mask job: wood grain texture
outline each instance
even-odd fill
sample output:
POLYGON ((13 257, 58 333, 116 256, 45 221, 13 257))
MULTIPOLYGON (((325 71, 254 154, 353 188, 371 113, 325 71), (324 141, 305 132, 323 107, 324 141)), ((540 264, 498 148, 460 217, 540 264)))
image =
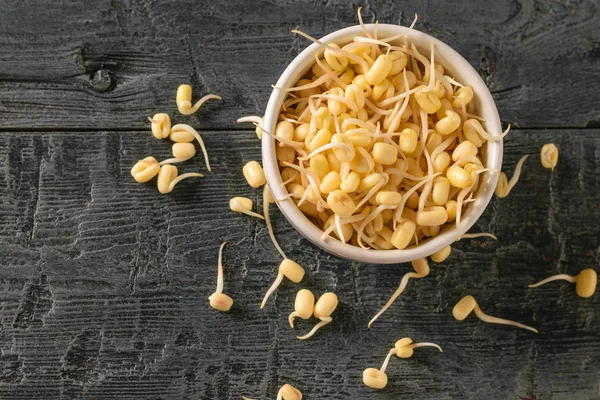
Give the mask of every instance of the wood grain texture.
MULTIPOLYGON (((374 0, 363 3, 365 20, 408 25, 419 12, 418 28, 452 45, 478 69, 493 93, 503 121, 518 127, 505 139, 505 170, 511 170, 522 154, 531 154, 518 185, 507 199, 494 199, 473 231, 490 231, 499 236, 498 242, 482 239, 459 241, 447 262, 433 266, 428 278, 410 282, 406 291, 370 330, 366 323, 387 300, 410 265, 370 265, 348 262, 322 252, 299 235, 275 209, 272 213, 276 234, 289 256, 307 268, 306 278, 298 285, 285 282, 262 311, 257 308, 281 261, 262 222, 228 211, 228 199, 239 194, 260 202, 260 195, 246 184, 240 170, 247 161, 260 158, 259 143, 251 130, 233 123, 238 116, 262 113, 272 85, 289 62, 309 43, 288 32, 297 27, 317 36, 356 23, 356 5, 343 1, 113 1, 109 2, 47 1, 3 2, 0 23, 0 400, 84 399, 89 400, 216 400, 250 398, 272 399, 281 385, 289 382, 302 390, 306 399, 459 399, 600 400, 600 298, 578 299, 571 284, 557 282, 532 290, 525 286, 555 273, 575 274, 583 268, 600 266, 600 56, 599 4, 593 1, 449 1, 445 2, 374 0), (184 180, 170 195, 159 195, 153 183, 136 184, 128 171, 137 160, 151 154, 160 159, 170 157, 170 144, 152 138, 146 117, 162 110, 201 129, 215 171, 200 180, 184 180), (296 331, 286 324, 297 289, 308 288, 318 294, 334 290, 341 299, 333 321, 307 343, 294 338, 316 322, 298 321, 296 331), (445 353, 420 348, 410 360, 392 359, 388 372, 390 383, 384 391, 374 392, 361 385, 362 369, 379 366, 394 341, 403 336, 441 344, 445 353), (473 317, 459 323, 452 318, 451 307, 465 294, 473 294, 485 312, 536 326, 541 334, 482 323, 473 317), (197 95, 212 92, 223 95, 223 102, 208 102, 195 117, 181 117, 176 111, 173 97, 178 83, 191 82, 197 95), (209 308, 207 298, 215 289, 218 245, 225 239, 230 243, 225 249, 225 291, 236 300, 231 312, 223 315, 209 308), (552 141, 560 148, 560 163, 552 174, 539 163, 539 148, 552 141)), ((181 166, 181 171, 206 172, 200 156, 181 166)))
MULTIPOLYGON (((324 1, 301 0, 267 1, 139 1, 83 2, 69 0, 58 2, 6 2, 0 21, 0 128, 9 129, 141 129, 147 126, 146 116, 159 111, 175 113, 175 88, 182 83, 192 83, 197 96, 210 92, 220 94, 224 99, 221 105, 209 104, 194 118, 195 122, 209 129, 235 128, 235 119, 243 115, 263 113, 271 88, 288 63, 310 43, 289 32, 296 27, 317 36, 357 23, 355 5, 342 0, 324 1)), ((364 3, 365 21, 409 25, 415 12, 421 17, 416 28, 433 35, 457 49, 481 74, 494 94, 503 122, 522 127, 600 127, 600 101, 596 88, 600 82, 600 21, 597 1, 541 2, 529 0, 460 2, 450 1, 435 5, 426 0, 408 1, 376 0, 364 3)))
MULTIPOLYGON (((5 188, 0 197, 0 399, 205 399, 274 398, 278 387, 287 381, 301 389, 307 399, 598 399, 600 355, 600 296, 582 301, 569 283, 553 283, 531 291, 526 285, 555 273, 576 273, 583 267, 598 267, 600 252, 600 130, 582 130, 517 130, 506 139, 505 168, 511 169, 522 154, 531 154, 519 183, 507 199, 494 199, 474 231, 494 231, 499 242, 482 239, 460 241, 447 261, 433 266, 429 278, 411 282, 405 292, 369 331, 365 324, 393 292, 409 265, 366 265, 341 260, 318 250, 295 232, 277 210, 272 212, 276 233, 289 256, 307 268, 307 276, 301 284, 284 283, 262 311, 257 308, 280 260, 263 223, 228 211, 228 199, 237 194, 259 199, 256 191, 248 187, 240 172, 245 161, 260 158, 258 141, 250 131, 203 131, 214 172, 203 179, 183 181, 171 195, 159 195, 153 183, 136 184, 128 172, 135 160, 151 154, 160 159, 169 157, 169 144, 152 138, 148 131, 116 132, 6 133, 0 136, 0 181, 5 188), (334 290, 341 299, 333 321, 308 342, 297 341, 294 336, 310 329, 314 321, 299 321, 294 331, 286 323, 298 288, 309 288, 318 294, 334 290), (420 348, 410 360, 392 359, 388 372, 390 384, 384 391, 374 392, 361 385, 362 369, 379 366, 394 341, 403 336, 441 344, 445 353, 420 348), (485 312, 533 325, 541 330, 539 335, 509 327, 487 325, 472 317, 458 323, 451 316, 452 307, 464 294, 474 294, 485 312), (207 298, 215 289, 217 249, 223 239, 231 243, 224 249, 225 289, 236 301, 231 313, 221 314, 209 308, 207 298), (540 165, 538 151, 545 142, 555 142, 561 151, 559 164, 553 174, 540 165)), ((204 171, 203 161, 198 157, 182 166, 181 171, 204 171)))

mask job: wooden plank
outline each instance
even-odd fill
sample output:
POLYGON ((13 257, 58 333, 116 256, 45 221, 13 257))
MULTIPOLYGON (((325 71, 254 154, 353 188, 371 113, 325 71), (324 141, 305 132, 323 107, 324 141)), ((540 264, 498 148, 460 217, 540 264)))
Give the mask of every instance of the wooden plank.
MULTIPOLYGON (((261 312, 258 306, 280 260, 261 222, 228 211, 228 199, 237 194, 260 200, 257 192, 247 186, 240 172, 245 162, 260 157, 259 143, 251 131, 204 131, 214 172, 199 180, 182 182, 171 195, 160 195, 152 183, 136 184, 128 173, 135 160, 151 154, 161 159, 169 156, 169 143, 157 141, 147 131, 99 132, 6 133, 0 136, 0 278, 0 399, 182 399, 273 398, 279 386, 287 382, 299 387, 307 399, 379 398, 434 399, 483 398, 589 399, 597 397, 600 353, 600 296, 580 300, 569 283, 554 283, 531 291, 526 285, 556 273, 576 274, 581 268, 598 266, 600 211, 600 172, 600 130, 556 130, 515 131, 506 141, 505 167, 509 172, 522 154, 530 154, 520 182, 507 199, 494 199, 474 231, 490 231, 499 236, 498 242, 482 239, 460 241, 444 265, 433 265, 429 278, 410 282, 405 294, 368 330, 366 324, 396 287, 409 265, 378 266, 352 263, 318 251, 289 226, 277 210, 272 212, 277 236, 290 257, 307 268, 306 279, 297 286, 286 281, 261 312), (298 288, 309 288, 317 294, 334 290, 341 299, 333 321, 307 343, 294 338, 309 329, 315 321, 299 321, 295 331, 286 324, 298 288), (376 395, 361 384, 362 369, 379 366, 394 341, 403 336, 441 344, 445 353, 419 348, 411 360, 392 359, 388 372, 390 385, 376 395), (453 305, 465 294, 474 294, 485 312, 539 327, 539 335, 509 327, 487 325, 472 317, 459 324, 450 316, 453 305), (209 308, 207 298, 215 289, 217 249, 223 239, 231 243, 225 249, 225 290, 236 302, 231 314, 220 314, 209 308), (541 145, 554 141, 561 151, 559 164, 553 173, 541 167, 538 154, 541 145)), ((206 171, 200 156, 181 167, 181 171, 206 171)))
MULTIPOLYGON (((6 5, 0 18, 0 129, 144 129, 147 125, 146 116, 162 111, 210 129, 235 128, 235 119, 243 115, 263 113, 272 85, 285 67, 309 42, 290 33, 291 29, 298 27, 316 36, 356 23, 355 8, 344 1, 285 1, 279 2, 234 2, 222 8, 206 1, 139 2, 95 2, 84 6, 77 1, 35 3, 15 2, 6 5), (211 92, 223 95, 224 101, 210 103, 197 115, 190 118, 179 116, 174 103, 174 94, 178 85, 185 82, 193 84, 197 95, 211 92)), ((433 35, 453 46, 479 70, 494 94, 503 122, 522 127, 597 127, 600 122, 600 100, 595 91, 600 81, 600 71, 597 67, 600 38, 597 8, 588 3, 559 4, 555 3, 541 5, 533 1, 462 4, 453 0, 442 7, 433 7, 425 0, 406 2, 375 0, 363 9, 365 20, 409 25, 416 11, 420 17, 417 28, 433 35)))

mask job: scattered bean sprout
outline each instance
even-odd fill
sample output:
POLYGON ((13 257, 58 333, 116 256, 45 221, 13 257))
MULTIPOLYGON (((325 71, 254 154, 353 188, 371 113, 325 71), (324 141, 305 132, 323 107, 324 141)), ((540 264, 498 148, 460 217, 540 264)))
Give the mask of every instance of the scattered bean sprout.
POLYGON ((588 298, 594 294, 597 284, 597 274, 595 270, 589 268, 583 270, 577 275, 573 276, 565 274, 560 274, 552 276, 534 284, 528 285, 529 288, 534 288, 556 280, 565 280, 571 283, 576 283, 576 292, 579 297, 588 298))
POLYGON ((191 85, 183 84, 178 87, 176 97, 176 101, 178 108, 179 112, 184 115, 190 115, 196 112, 207 100, 214 99, 222 100, 222 97, 212 94, 206 95, 199 100, 192 106, 191 100, 192 98, 192 90, 191 85))
POLYGON ((542 147, 541 152, 541 162, 544 167, 552 170, 553 171, 556 166, 558 162, 559 152, 557 146, 551 143, 550 144, 546 144, 542 147))
POLYGON ((442 348, 437 344, 428 342, 418 343, 413 343, 412 339, 408 338, 402 338, 397 341, 392 349, 388 353, 380 369, 372 368, 368 368, 363 371, 363 383, 367 386, 376 389, 383 389, 387 384, 388 378, 385 372, 392 356, 396 355, 398 358, 402 358, 404 359, 412 357, 415 348, 424 347, 435 347, 441 352, 443 352, 442 348))
POLYGON ((537 329, 513 321, 490 316, 487 315, 481 310, 473 296, 467 295, 460 300, 454 307, 452 312, 455 319, 459 321, 463 320, 473 311, 477 317, 483 321, 488 323, 509 325, 528 330, 538 333, 537 329))
POLYGON ((229 296, 223 293, 223 285, 224 287, 223 278, 222 253, 225 246, 228 242, 223 242, 219 248, 218 263, 218 267, 217 284, 216 291, 208 298, 210 303, 211 307, 219 311, 226 312, 230 310, 233 304, 233 299, 229 296))

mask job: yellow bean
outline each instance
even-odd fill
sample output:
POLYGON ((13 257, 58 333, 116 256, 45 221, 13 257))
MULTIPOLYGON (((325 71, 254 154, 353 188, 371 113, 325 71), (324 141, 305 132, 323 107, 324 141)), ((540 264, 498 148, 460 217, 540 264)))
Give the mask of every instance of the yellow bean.
POLYGON ((341 190, 336 190, 328 194, 327 198, 327 202, 332 211, 336 214, 343 218, 351 216, 354 212, 356 207, 354 202, 350 196, 346 193, 341 190))
POLYGON ((383 205, 399 205, 402 201, 402 196, 400 193, 391 191, 381 191, 377 193, 376 198, 377 203, 383 205))
POLYGON ((322 178, 320 186, 320 191, 325 194, 327 194, 339 188, 341 182, 341 178, 338 172, 334 171, 331 171, 322 178))
POLYGON ((416 224, 411 221, 407 221, 398 225, 392 236, 391 241, 392 245, 398 249, 402 249, 406 248, 412 239, 414 234, 416 230, 416 224))
POLYGON ((164 113, 157 113, 152 118, 148 118, 151 122, 151 129, 154 137, 158 139, 163 139, 168 137, 170 133, 171 127, 171 121, 169 115, 164 113))
POLYGON ((541 150, 541 162, 544 167, 548 169, 554 170, 558 162, 558 158, 559 154, 558 149, 555 144, 545 144, 541 150))
POLYGON ((461 117, 455 112, 450 110, 446 110, 445 113, 446 116, 438 121, 435 125, 435 128, 437 132, 443 135, 448 135, 456 130, 460 126, 461 122, 461 117))
POLYGON ((400 148, 404 153, 408 154, 412 153, 416 150, 418 143, 418 135, 416 131, 409 128, 405 128, 401 133, 399 140, 399 144, 400 148))
POLYGON ((389 80, 385 78, 382 82, 374 86, 373 87, 373 91, 371 97, 374 101, 380 101, 384 95, 388 90, 390 87, 393 88, 393 86, 389 80))
POLYGON ((387 143, 379 142, 375 144, 371 153, 374 161, 380 164, 387 165, 394 165, 398 158, 398 153, 396 149, 393 145, 387 143))
POLYGON ((316 133, 310 142, 308 136, 305 142, 308 152, 312 152, 321 147, 331 142, 331 132, 326 128, 322 128, 316 133))
POLYGON ((387 55, 383 55, 378 56, 374 64, 370 68, 366 75, 366 79, 370 85, 377 85, 381 83, 388 75, 392 69, 393 63, 391 59, 387 55))
POLYGON ((450 200, 446 203, 445 207, 448 215, 448 222, 450 222, 454 221, 456 217, 457 207, 457 202, 454 200, 450 200))
POLYGON ((346 193, 351 193, 356 191, 357 190, 360 183, 361 179, 359 174, 353 171, 351 171, 346 178, 347 179, 341 181, 340 188, 341 190, 346 193))
MULTIPOLYGON (((279 121, 276 127, 275 134, 276 136, 288 141, 292 141, 294 137, 294 128, 293 124, 287 121, 279 121)), ((282 145, 281 142, 280 145, 282 145)))
POLYGON ((392 61, 392 67, 387 76, 394 76, 401 73, 406 66, 408 61, 408 57, 405 53, 398 51, 390 52, 388 56, 392 61))
POLYGON ((243 174, 246 179, 248 183, 251 187, 256 188, 263 186, 266 182, 266 178, 263 170, 261 166, 258 162, 253 160, 247 163, 243 168, 243 174))
POLYGON ((423 85, 413 94, 415 99, 419 105, 426 113, 430 114, 434 114, 441 106, 441 102, 439 98, 435 94, 431 92, 422 92, 427 87, 423 85))
POLYGON ((286 162, 289 163, 293 163, 296 157, 296 154, 294 149, 286 146, 287 147, 277 147, 276 152, 276 156, 278 160, 282 163, 286 162))
POLYGON ((174 157, 179 159, 186 160, 191 158, 195 155, 196 151, 195 146, 191 143, 174 143, 172 146, 172 153, 174 157))
POLYGON ((131 174, 136 182, 142 183, 147 182, 159 174, 161 168, 157 160, 153 157, 147 157, 142 160, 138 161, 131 169, 131 174))
POLYGON ((440 263, 446 260, 449 256, 451 252, 451 246, 446 246, 440 250, 430 256, 431 260, 437 263, 440 263))
POLYGON ((467 86, 458 89, 455 94, 455 98, 452 102, 452 106, 455 108, 460 109, 464 103, 466 106, 473 98, 473 89, 471 86, 467 86))
POLYGON ((472 156, 476 156, 478 153, 478 149, 476 145, 472 142, 468 140, 465 140, 457 146, 454 150, 452 154, 452 160, 456 162, 463 157, 472 156))
POLYGON ((452 166, 446 171, 446 176, 451 185, 458 188, 465 188, 469 187, 472 183, 472 178, 470 174, 461 167, 457 166, 452 166))
POLYGON ((444 151, 439 154, 433 159, 432 164, 433 164, 434 172, 444 172, 448 167, 450 163, 451 159, 450 155, 446 152, 444 151))
POLYGON ((448 214, 445 208, 440 206, 435 206, 431 207, 427 207, 422 210, 417 212, 417 224, 421 226, 432 226, 441 225, 447 222, 448 214))
POLYGON ((291 327, 294 328, 294 319, 299 316, 302 319, 309 319, 313 315, 313 311, 315 303, 315 298, 313 293, 309 290, 305 289, 300 289, 302 290, 298 291, 295 299, 295 311, 290 314, 288 318, 291 327))
POLYGON ((310 162, 310 170, 316 174, 319 178, 323 178, 329 171, 329 164, 327 158, 322 154, 318 154, 311 158, 309 164, 310 162))
MULTIPOLYGON (((327 47, 324 52, 324 57, 328 64, 332 67, 334 71, 341 72, 348 64, 348 60, 347 56, 337 54, 333 51, 327 47)), ((339 50, 340 48, 338 45, 333 43, 334 44, 329 44, 329 48, 335 48, 339 50)))
POLYGON ((305 140, 309 133, 310 129, 310 124, 306 123, 299 125, 295 128, 293 136, 293 140, 295 141, 299 141, 300 142, 305 140))
POLYGON ((443 206, 447 203, 450 189, 450 183, 446 177, 440 176, 434 178, 432 194, 432 199, 435 204, 439 206, 443 206))

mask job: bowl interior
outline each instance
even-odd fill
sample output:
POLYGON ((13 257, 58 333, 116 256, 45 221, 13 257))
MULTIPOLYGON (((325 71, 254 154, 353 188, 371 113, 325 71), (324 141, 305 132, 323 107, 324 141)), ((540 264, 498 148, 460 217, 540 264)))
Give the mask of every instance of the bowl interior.
MULTIPOLYGON (((498 173, 484 173, 481 177, 475 200, 466 209, 461 220, 461 228, 459 233, 454 225, 437 235, 409 248, 401 250, 369 250, 343 243, 331 237, 324 241, 319 240, 323 230, 316 226, 302 213, 291 199, 276 202, 280 209, 289 222, 304 236, 320 247, 338 256, 358 261, 373 263, 400 263, 426 257, 454 242, 461 235, 468 231, 481 215, 492 197, 498 178, 498 173)), ((475 94, 474 103, 479 115, 486 120, 482 124, 491 135, 498 135, 502 132, 501 125, 497 110, 489 90, 477 72, 462 56, 442 42, 422 32, 395 25, 380 24, 378 28, 380 38, 408 32, 410 40, 422 54, 429 56, 430 42, 435 44, 435 60, 445 68, 447 74, 463 84, 473 86, 475 94)), ((314 63, 314 54, 324 52, 317 44, 312 44, 299 54, 284 71, 276 85, 281 88, 291 87, 308 72, 314 63)), ((283 187, 275 152, 275 140, 263 134, 262 145, 263 165, 270 189, 276 199, 284 197, 288 191, 283 187)), ((264 119, 264 128, 269 132, 274 132, 281 106, 288 93, 274 88, 268 103, 264 119)), ((502 161, 502 141, 487 142, 482 149, 482 156, 486 168, 500 169, 502 161)), ((329 34, 320 40, 326 43, 335 43, 342 46, 352 41, 355 36, 362 35, 362 27, 353 26, 329 34)), ((367 29, 373 33, 374 24, 367 24, 367 29)))

